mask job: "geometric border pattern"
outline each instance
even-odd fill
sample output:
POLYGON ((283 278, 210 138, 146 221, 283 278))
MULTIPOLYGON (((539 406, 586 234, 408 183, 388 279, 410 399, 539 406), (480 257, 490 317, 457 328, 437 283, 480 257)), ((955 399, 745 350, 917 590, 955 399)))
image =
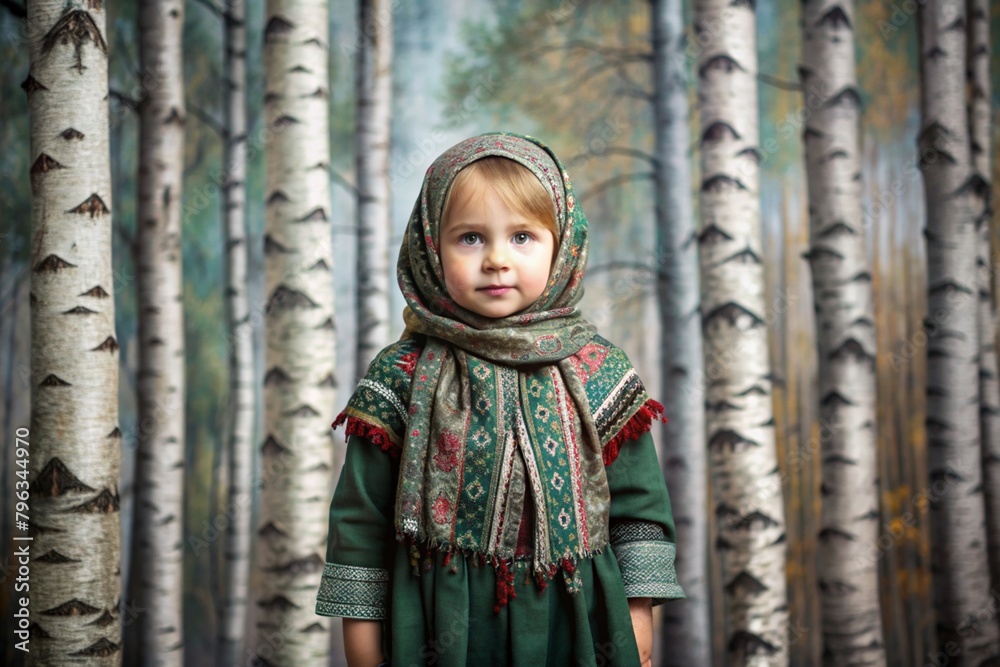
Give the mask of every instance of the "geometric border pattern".
POLYGON ((380 568, 372 568, 325 563, 321 583, 317 596, 316 613, 325 616, 335 616, 371 620, 383 620, 386 616, 385 601, 387 594, 388 570, 380 568))

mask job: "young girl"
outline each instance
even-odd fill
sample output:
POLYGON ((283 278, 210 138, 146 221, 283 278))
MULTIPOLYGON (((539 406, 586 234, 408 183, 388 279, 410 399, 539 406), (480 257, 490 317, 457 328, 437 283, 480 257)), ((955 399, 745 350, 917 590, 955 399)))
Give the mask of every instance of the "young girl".
POLYGON ((397 274, 407 304, 403 337, 377 355, 334 427, 346 422, 348 438, 345 464, 332 502, 327 556, 316 613, 344 617, 344 644, 351 667, 440 665, 634 666, 651 664, 651 606, 683 595, 674 573, 674 530, 668 495, 649 431, 663 407, 649 398, 624 352, 598 335, 577 309, 588 252, 588 227, 567 175, 552 151, 534 138, 493 132, 463 141, 440 156, 427 172, 400 251, 397 274))

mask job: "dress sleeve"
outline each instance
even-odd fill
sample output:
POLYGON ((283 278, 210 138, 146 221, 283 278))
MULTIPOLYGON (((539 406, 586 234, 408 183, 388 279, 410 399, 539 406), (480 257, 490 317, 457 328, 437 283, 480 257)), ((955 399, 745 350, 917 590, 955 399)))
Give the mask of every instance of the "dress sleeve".
POLYGON ((670 502, 664 478, 657 458, 652 436, 647 432, 634 440, 623 443, 617 458, 606 468, 611 498, 610 511, 610 542, 621 571, 627 597, 650 597, 654 606, 671 599, 685 597, 677 579, 674 563, 676 554, 675 533, 670 502))
POLYGON ((358 436, 351 436, 348 440, 344 465, 331 503, 326 561, 317 597, 316 614, 373 620, 385 619, 389 559, 395 542, 393 522, 397 464, 379 447, 358 436))

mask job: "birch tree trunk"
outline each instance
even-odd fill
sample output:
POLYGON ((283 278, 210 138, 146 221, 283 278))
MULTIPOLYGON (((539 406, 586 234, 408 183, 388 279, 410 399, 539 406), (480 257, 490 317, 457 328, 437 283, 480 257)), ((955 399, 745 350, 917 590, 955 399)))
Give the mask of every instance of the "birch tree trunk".
POLYGON ((650 0, 654 73, 653 105, 656 160, 654 169, 657 235, 657 294, 660 315, 661 397, 669 416, 661 458, 674 512, 677 544, 676 567, 680 584, 687 596, 683 603, 662 606, 660 666, 710 665, 712 653, 707 572, 707 515, 704 391, 702 383, 703 346, 699 307, 700 289, 697 247, 693 241, 697 234, 692 195, 689 117, 684 53, 682 8, 680 0, 650 0))
POLYGON ((825 665, 886 665, 879 596, 878 559, 871 557, 879 536, 879 509, 876 416, 876 340, 872 275, 865 251, 865 229, 862 223, 859 141, 860 105, 854 58, 854 10, 852 0, 805 0, 802 6, 802 67, 800 73, 806 108, 811 111, 804 132, 810 218, 810 247, 807 256, 811 267, 818 350, 822 511, 818 536, 818 579, 824 648, 823 659, 825 665))
POLYGON ((772 375, 767 340, 769 322, 775 313, 765 302, 760 223, 756 23, 753 3, 730 4, 727 0, 695 0, 694 9, 700 52, 698 58, 702 158, 700 256, 706 383, 706 427, 717 531, 715 546, 720 557, 725 598, 727 665, 787 665, 786 535, 781 480, 777 462, 773 409, 772 375))
MULTIPOLYGON (((105 13, 100 3, 59 0, 34 0, 26 7, 31 70, 21 87, 27 92, 30 113, 32 213, 31 236, 31 428, 16 431, 30 474, 30 504, 15 523, 15 552, 30 558, 30 636, 26 665, 51 667, 80 664, 114 666, 121 664, 119 608, 120 527, 118 486, 121 438, 118 420, 118 364, 112 270, 111 184, 108 115, 108 54, 105 13)), ((24 492, 29 477, 22 466, 12 464, 17 492, 24 492)))
POLYGON ((253 327, 250 318, 247 290, 246 174, 247 123, 246 114, 246 33, 244 0, 226 0, 222 10, 225 81, 223 88, 224 134, 224 181, 222 185, 227 288, 225 292, 229 359, 229 394, 225 448, 228 467, 227 504, 224 513, 228 518, 224 548, 225 564, 217 630, 216 664, 229 666, 241 663, 243 640, 247 621, 251 544, 251 481, 253 468, 254 390, 253 327))
POLYGON ((265 258, 266 338, 264 392, 265 415, 261 465, 263 484, 256 560, 258 588, 255 592, 261 656, 265 645, 270 647, 274 665, 321 665, 329 660, 329 621, 314 614, 315 600, 324 564, 333 455, 332 424, 335 401, 335 347, 331 235, 329 224, 330 195, 328 121, 328 12, 326 0, 268 0, 264 17, 265 113, 271 132, 267 147, 265 258))
POLYGON ((978 313, 980 356, 980 414, 983 460, 983 484, 985 497, 989 560, 993 589, 1000 589, 1000 386, 998 380, 996 341, 996 317, 993 294, 995 266, 991 263, 992 173, 992 133, 990 104, 992 93, 989 67, 990 43, 989 0, 969 0, 968 88, 971 92, 968 102, 971 156, 975 187, 971 189, 977 230, 978 313))
POLYGON ((959 665, 977 665, 1000 654, 1000 634, 994 614, 984 621, 976 620, 981 611, 992 608, 985 530, 985 510, 982 488, 979 399, 978 288, 975 262, 978 239, 970 199, 976 181, 972 168, 964 91, 966 56, 966 11, 962 0, 927 0, 920 13, 922 96, 922 127, 919 140, 927 213, 928 284, 927 407, 928 468, 931 499, 932 563, 939 637, 942 648, 953 642, 959 649, 959 665))
POLYGON ((148 0, 139 5, 140 70, 148 74, 139 108, 139 179, 137 213, 137 261, 139 362, 137 384, 138 419, 130 590, 143 613, 136 620, 139 658, 141 665, 178 666, 183 665, 183 617, 184 417, 185 387, 183 290, 181 226, 185 110, 182 44, 184 8, 183 0, 148 0))
POLYGON ((355 375, 361 377, 376 354, 389 343, 389 306, 390 266, 389 240, 391 235, 389 163, 391 123, 393 13, 391 0, 358 0, 358 49, 356 65, 356 92, 357 100, 356 133, 357 184, 358 190, 357 305, 358 321, 355 375))

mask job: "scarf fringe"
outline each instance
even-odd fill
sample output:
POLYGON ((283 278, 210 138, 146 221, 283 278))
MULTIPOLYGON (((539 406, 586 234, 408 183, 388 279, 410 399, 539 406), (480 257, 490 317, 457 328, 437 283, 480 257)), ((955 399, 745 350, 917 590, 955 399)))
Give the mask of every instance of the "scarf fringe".
POLYGON ((664 409, 661 403, 649 398, 610 441, 604 445, 602 452, 604 465, 607 466, 614 462, 620 451, 621 446, 626 442, 636 439, 645 433, 651 430, 653 419, 659 419, 663 424, 669 420, 662 416, 664 409))
POLYGON ((402 449, 392 441, 387 431, 361 419, 353 416, 350 417, 343 411, 331 425, 333 431, 346 422, 345 436, 357 435, 366 439, 373 444, 378 446, 381 450, 389 453, 394 458, 399 458, 402 449))
MULTIPOLYGON (((396 536, 408 551, 412 575, 418 577, 432 569, 434 561, 439 554, 443 554, 441 566, 453 574, 458 574, 457 563, 453 563, 454 557, 459 556, 468 559, 473 567, 492 566, 495 571, 495 590, 494 613, 498 613, 518 596, 515 588, 514 559, 485 555, 480 552, 462 548, 449 544, 430 545, 422 543, 413 535, 396 536)), ((544 570, 534 572, 534 579, 538 593, 545 591, 550 581, 562 572, 568 593, 573 594, 581 590, 581 583, 575 575, 579 558, 594 556, 603 552, 602 548, 587 554, 561 558, 556 562, 548 564, 544 570)), ((532 580, 530 571, 524 579, 526 584, 532 580)))

